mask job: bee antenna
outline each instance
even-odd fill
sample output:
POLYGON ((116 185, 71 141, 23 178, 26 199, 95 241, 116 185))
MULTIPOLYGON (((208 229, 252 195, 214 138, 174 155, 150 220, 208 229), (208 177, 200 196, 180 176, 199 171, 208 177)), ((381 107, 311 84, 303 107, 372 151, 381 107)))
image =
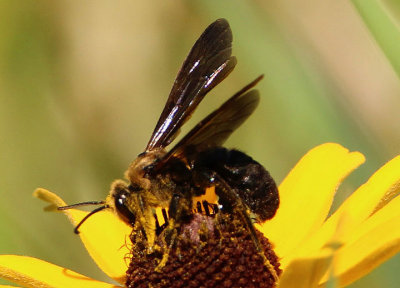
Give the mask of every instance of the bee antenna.
POLYGON ((104 205, 95 209, 86 215, 77 225, 74 229, 74 233, 77 234, 81 233, 79 231, 80 226, 91 216, 96 213, 103 210, 104 209, 108 208, 109 206, 104 203, 107 203, 103 200, 101 201, 92 201, 77 203, 75 204, 58 207, 57 210, 61 210, 59 211, 71 209, 78 207, 86 206, 91 205, 104 205))
POLYGON ((77 234, 81 233, 78 230, 82 224, 91 216, 96 213, 110 207, 108 205, 104 205, 104 206, 99 207, 95 209, 86 215, 77 225, 74 229, 74 233, 77 234))
POLYGON ((90 201, 78 203, 70 205, 62 206, 57 208, 57 210, 65 210, 72 209, 78 207, 93 205, 104 205, 105 203, 105 201, 103 200, 101 201, 90 201))

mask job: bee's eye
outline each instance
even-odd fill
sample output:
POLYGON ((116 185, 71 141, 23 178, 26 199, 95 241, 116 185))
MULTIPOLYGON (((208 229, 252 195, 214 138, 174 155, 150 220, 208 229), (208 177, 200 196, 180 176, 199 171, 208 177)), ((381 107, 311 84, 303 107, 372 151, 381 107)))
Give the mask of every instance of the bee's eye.
POLYGON ((115 207, 118 213, 123 219, 126 222, 130 225, 133 226, 135 223, 136 218, 134 213, 131 211, 127 205, 127 196, 125 191, 120 191, 114 196, 115 198, 115 207))

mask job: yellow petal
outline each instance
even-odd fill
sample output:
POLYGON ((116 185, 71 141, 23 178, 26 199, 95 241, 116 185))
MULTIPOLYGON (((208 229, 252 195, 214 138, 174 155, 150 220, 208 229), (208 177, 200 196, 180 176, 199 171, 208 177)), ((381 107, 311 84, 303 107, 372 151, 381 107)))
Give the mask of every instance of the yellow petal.
POLYGON ((35 288, 40 287, 44 288, 57 287, 63 288, 67 287, 86 288, 115 288, 116 286, 106 283, 94 280, 70 270, 35 258, 22 256, 10 255, 0 255, 0 277, 23 286, 24 287, 30 287, 35 288))
POLYGON ((342 242, 346 242, 346 238, 354 235, 354 230, 358 228, 371 214, 385 206, 388 201, 398 194, 400 189, 400 155, 387 163, 372 175, 369 180, 355 191, 323 225, 320 230, 304 243, 301 247, 301 250, 296 253, 305 254, 312 250, 318 249, 324 246, 330 239, 335 232, 339 220, 345 216, 346 221, 341 221, 341 234, 342 242))
POLYGON ((284 269, 278 285, 279 288, 306 288, 317 287, 317 286, 321 279, 327 271, 332 261, 332 252, 330 249, 326 249, 318 254, 304 258, 299 258, 293 261, 284 269))
POLYGON ((378 195, 381 196, 379 203, 375 207, 373 213, 384 207, 389 201, 395 197, 400 194, 400 177, 399 173, 400 169, 400 156, 398 156, 393 159, 384 165, 377 173, 380 173, 380 177, 377 176, 375 187, 369 189, 370 191, 380 186, 380 189, 385 191, 384 195, 378 195))
MULTIPOLYGON (((395 218, 400 217, 400 195, 386 205, 385 207, 374 214, 365 221, 356 227, 355 227, 351 234, 346 236, 348 237, 342 239, 346 241, 346 243, 351 243, 359 239, 368 233, 382 225, 386 225, 389 221, 390 222, 395 218)), ((391 234, 391 231, 386 232, 391 234)))
POLYGON ((276 215, 273 219, 264 223, 258 227, 276 246, 275 250, 280 257, 284 257, 287 255, 303 241, 306 237, 320 228, 328 213, 335 193, 337 188, 344 178, 352 171, 365 161, 364 156, 358 152, 350 152, 345 148, 337 144, 332 143, 328 143, 319 146, 313 149, 306 154, 292 170, 279 187, 281 203, 276 215))
MULTIPOLYGON (((130 251, 128 246, 129 238, 132 228, 127 225, 116 216, 110 210, 103 210, 90 217, 80 228, 80 237, 90 255, 101 269, 110 277, 121 283, 125 283, 127 264, 124 259, 128 256, 130 251)), ((34 194, 36 197, 52 203, 57 207, 66 205, 64 201, 56 195, 44 189, 37 189, 34 194)), ((61 211, 66 214, 75 227, 89 212, 72 209, 61 211)))
POLYGON ((341 285, 347 285, 367 274, 379 265, 400 251, 400 197, 396 197, 383 208, 377 212, 353 231, 353 234, 347 240, 348 242, 339 250, 335 256, 335 274, 339 279, 341 285))
POLYGON ((344 213, 348 215, 352 221, 351 223, 347 220, 346 224, 348 227, 349 233, 372 214, 383 207, 394 197, 400 192, 400 155, 387 163, 377 171, 373 175, 366 183, 359 188, 340 206, 338 210, 332 218, 340 217, 340 215, 344 213))

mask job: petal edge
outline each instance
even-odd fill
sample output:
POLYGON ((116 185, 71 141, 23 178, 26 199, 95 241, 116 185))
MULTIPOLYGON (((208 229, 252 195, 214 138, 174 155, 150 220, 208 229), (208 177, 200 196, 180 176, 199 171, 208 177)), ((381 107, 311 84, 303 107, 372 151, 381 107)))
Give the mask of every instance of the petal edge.
POLYGON ((0 277, 17 284, 22 285, 25 287, 40 287, 44 288, 57 287, 96 288, 116 288, 117 286, 95 280, 70 270, 44 261, 36 258, 23 256, 11 255, 0 255, 0 277))

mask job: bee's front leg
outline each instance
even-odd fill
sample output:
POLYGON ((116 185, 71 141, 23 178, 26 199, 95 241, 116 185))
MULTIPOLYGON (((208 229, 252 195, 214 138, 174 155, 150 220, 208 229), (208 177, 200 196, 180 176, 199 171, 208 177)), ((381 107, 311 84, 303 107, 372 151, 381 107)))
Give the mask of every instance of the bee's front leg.
POLYGON ((186 195, 174 193, 170 202, 169 209, 169 221, 164 233, 164 237, 162 238, 164 250, 162 259, 158 265, 155 270, 161 273, 161 269, 165 266, 168 261, 169 254, 175 243, 178 235, 178 231, 182 223, 186 218, 190 216, 190 213, 192 205, 192 200, 190 195, 186 195))

